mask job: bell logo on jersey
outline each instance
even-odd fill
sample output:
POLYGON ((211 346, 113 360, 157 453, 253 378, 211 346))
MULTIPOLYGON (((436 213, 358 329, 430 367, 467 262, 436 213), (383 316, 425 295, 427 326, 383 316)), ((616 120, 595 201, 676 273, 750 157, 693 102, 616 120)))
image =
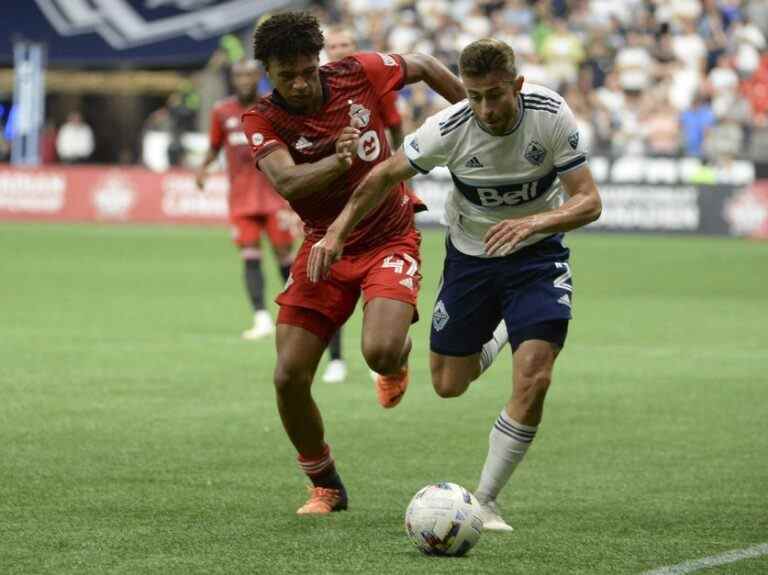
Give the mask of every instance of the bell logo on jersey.
POLYGON ((350 120, 350 125, 355 128, 362 129, 368 125, 370 118, 370 111, 362 105, 350 102, 350 108, 349 112, 350 120))
POLYGON ((547 150, 540 144, 534 140, 529 143, 526 149, 524 156, 529 162, 537 166, 542 164, 547 154, 547 150))
POLYGON ((527 202, 535 199, 538 195, 538 181, 534 181, 523 184, 521 189, 504 192, 500 192, 492 188, 478 188, 477 193, 481 205, 485 207, 512 206, 527 202))
POLYGON ((368 161, 372 161, 379 157, 381 147, 379 138, 377 132, 374 130, 369 130, 360 136, 357 149, 357 155, 363 160, 368 161))

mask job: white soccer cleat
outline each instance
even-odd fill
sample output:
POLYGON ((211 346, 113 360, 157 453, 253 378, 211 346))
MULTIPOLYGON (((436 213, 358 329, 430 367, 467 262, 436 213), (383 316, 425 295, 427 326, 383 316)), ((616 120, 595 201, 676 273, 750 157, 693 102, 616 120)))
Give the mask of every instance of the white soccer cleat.
POLYGON ((334 359, 328 363, 322 377, 322 381, 326 383, 340 383, 344 382, 347 376, 347 369, 346 362, 341 359, 334 359))
POLYGON ((480 517, 483 522, 483 531, 512 532, 513 528, 501 518, 499 506, 494 500, 483 502, 479 502, 481 509, 480 517))
POLYGON ((253 327, 242 332, 242 339, 251 341, 261 339, 271 335, 275 332, 275 327, 272 319, 268 311, 264 310, 260 310, 254 313, 254 322, 253 327))

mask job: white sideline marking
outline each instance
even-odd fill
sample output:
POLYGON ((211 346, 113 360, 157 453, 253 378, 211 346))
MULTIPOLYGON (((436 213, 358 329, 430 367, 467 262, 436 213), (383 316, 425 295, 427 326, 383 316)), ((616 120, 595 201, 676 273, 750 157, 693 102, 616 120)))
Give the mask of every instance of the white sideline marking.
POLYGON ((649 571, 644 572, 640 575, 680 575, 690 573, 704 569, 735 562, 745 559, 768 555, 768 543, 766 543, 743 549, 729 551, 719 555, 711 556, 691 561, 687 561, 676 565, 662 567, 649 571))

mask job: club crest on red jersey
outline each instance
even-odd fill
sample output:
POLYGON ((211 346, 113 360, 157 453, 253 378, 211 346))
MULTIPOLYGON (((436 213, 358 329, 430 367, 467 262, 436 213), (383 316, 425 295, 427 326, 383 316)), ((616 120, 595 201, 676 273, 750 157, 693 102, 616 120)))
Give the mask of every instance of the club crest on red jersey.
POLYGON ((350 110, 349 108, 350 126, 361 129, 367 126, 370 120, 370 110, 369 110, 360 104, 354 103, 353 104, 350 99, 350 110))

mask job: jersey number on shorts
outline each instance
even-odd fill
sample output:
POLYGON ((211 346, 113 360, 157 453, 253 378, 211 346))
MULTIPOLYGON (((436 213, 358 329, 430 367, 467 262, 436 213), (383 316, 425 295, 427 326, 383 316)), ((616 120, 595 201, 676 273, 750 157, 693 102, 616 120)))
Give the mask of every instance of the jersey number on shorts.
POLYGON ((570 282, 572 274, 569 264, 566 262, 556 262, 555 264, 556 268, 566 270, 554 280, 553 284, 555 288, 562 289, 569 292, 573 292, 573 288, 570 282))
POLYGON ((418 271, 418 263, 413 257, 407 254, 403 254, 404 259, 394 256, 387 256, 384 260, 382 266, 384 268, 392 268, 397 274, 402 274, 406 263, 410 264, 405 275, 412 276, 418 271))
POLYGON ((389 268, 394 270, 396 274, 401 274, 405 271, 407 277, 399 282, 397 282, 410 290, 414 290, 414 283, 412 278, 418 270, 418 262, 411 256, 407 254, 403 254, 404 259, 394 256, 388 256, 383 260, 382 268, 389 268), (405 269, 406 263, 409 265, 406 271, 405 269))

